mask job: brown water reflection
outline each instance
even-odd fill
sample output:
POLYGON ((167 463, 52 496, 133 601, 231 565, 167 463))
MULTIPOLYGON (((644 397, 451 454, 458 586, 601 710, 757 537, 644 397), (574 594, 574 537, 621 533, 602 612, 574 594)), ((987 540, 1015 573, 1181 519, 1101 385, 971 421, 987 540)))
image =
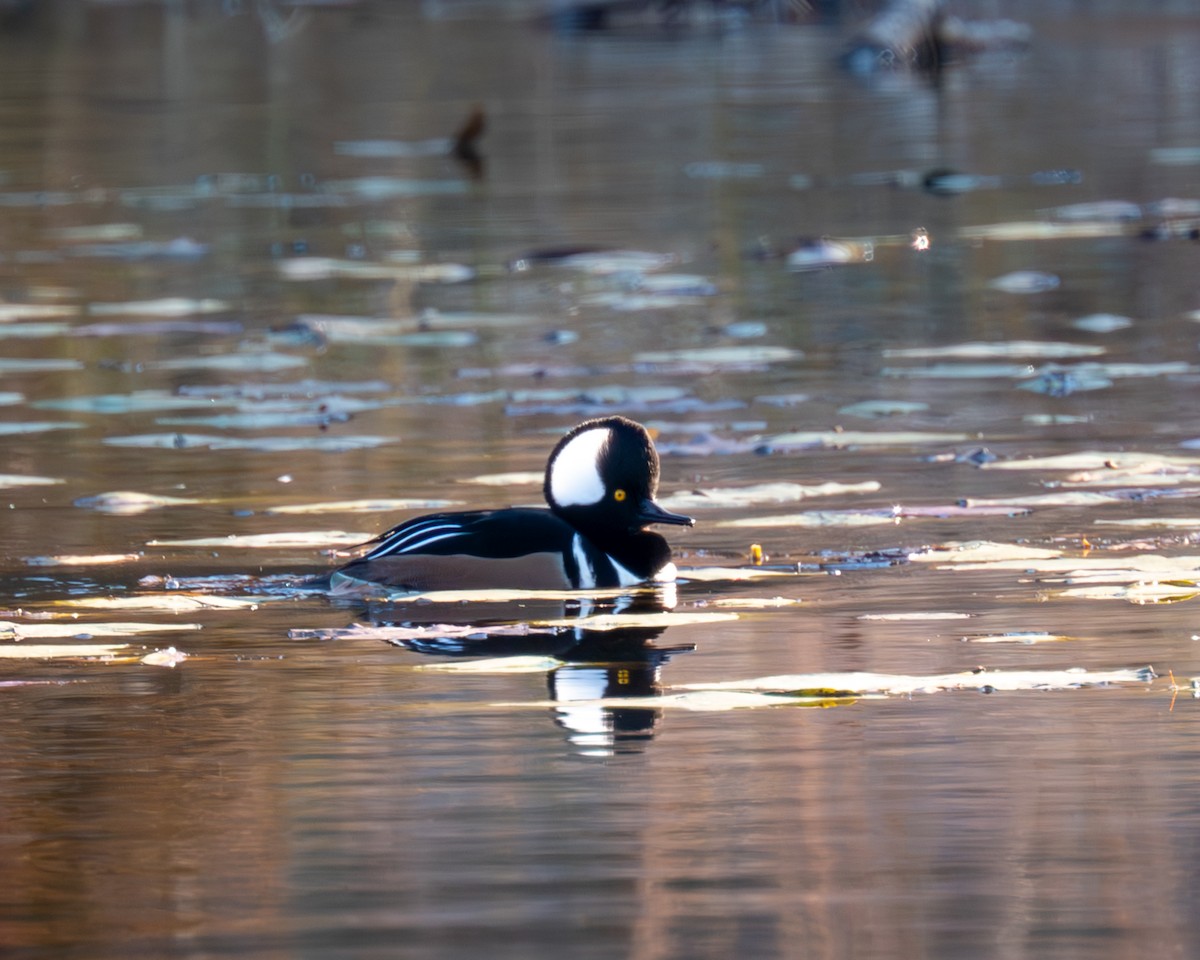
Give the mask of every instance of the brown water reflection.
POLYGON ((35 643, 128 643, 115 659, 0 658, 1 944, 12 957, 378 956, 1135 957, 1194 955, 1197 814, 1194 736, 1196 530, 1194 253, 1197 44, 1186 11, 1034 5, 1004 11, 1034 23, 1032 48, 969 60, 932 83, 905 74, 860 81, 837 73, 838 23, 565 36, 533 26, 513 8, 451 2, 320 8, 47 4, 0 34, 0 476, 5 517, 0 619, 28 630, 72 610, 66 636, 0 640, 7 654, 35 643), (518 641, 499 626, 607 607, 340 602, 290 585, 333 565, 326 552, 440 500, 465 509, 538 501, 537 471, 564 427, 614 409, 657 429, 665 496, 695 497, 696 529, 670 532, 683 567, 741 567, 757 541, 786 577, 683 581, 671 611, 692 620, 597 637, 566 629, 518 641), (830 696, 730 711, 680 706, 682 685, 821 673, 956 674, 986 667, 976 689, 875 697, 830 696), (982 693, 999 671, 1135 670, 1149 664, 1159 677, 1104 685, 982 693), (350 625, 469 622, 481 635, 391 645, 350 625), (479 103, 487 113, 480 178, 440 148, 479 103), (634 250, 667 262, 535 263, 509 269, 524 254, 568 247, 634 250), (855 262, 799 271, 784 260, 799 238, 841 237, 855 262), (985 540, 1028 552, 967 567, 924 549, 985 540), (552 654, 526 671, 427 669, 476 659, 552 654), (946 197, 920 186, 939 167, 989 179, 946 197), (1021 270, 1054 275, 1041 293, 1013 293, 992 283, 1021 270), (1058 209, 1102 200, 1138 204, 1138 219, 1058 209), (246 599, 240 607, 163 607, 190 594, 246 599), (1091 461, 1010 470, 1019 460, 1090 451, 1091 461), (110 597, 157 603, 133 609, 59 606, 110 597), (982 358, 920 353, 976 341, 990 345, 982 358), (313 533, 266 549, 228 537, 313 533), (172 646, 188 655, 172 669, 138 661, 172 646), (374 510, 344 502, 387 497, 422 501, 374 510), (95 634, 111 622, 155 624, 145 633, 95 634), (1132 321, 1079 327, 1093 313, 1132 321))

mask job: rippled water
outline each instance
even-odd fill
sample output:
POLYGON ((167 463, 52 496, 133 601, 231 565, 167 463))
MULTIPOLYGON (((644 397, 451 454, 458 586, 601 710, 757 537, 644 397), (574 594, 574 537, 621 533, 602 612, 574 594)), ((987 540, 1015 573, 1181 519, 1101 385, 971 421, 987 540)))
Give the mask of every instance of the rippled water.
POLYGON ((0 501, 4 511, 0 798, 0 942, 11 957, 394 956, 857 957, 1192 956, 1197 847, 1194 593, 1200 592, 1196 249, 1197 39, 1186 14, 1023 7, 1034 43, 953 66, 937 82, 902 74, 855 80, 835 68, 848 23, 560 35, 494 5, 446 3, 335 8, 50 6, 0 32, 0 501), (469 509, 540 500, 538 474, 556 437, 584 417, 613 410, 650 424, 663 454, 663 500, 698 517, 694 530, 668 530, 685 576, 672 597, 366 603, 294 588, 335 562, 327 553, 445 500, 469 509), (444 152, 477 103, 485 112, 481 170, 444 152), (922 177, 945 168, 979 179, 950 181, 923 189, 922 177), (595 248, 604 255, 567 263, 535 254, 595 248))

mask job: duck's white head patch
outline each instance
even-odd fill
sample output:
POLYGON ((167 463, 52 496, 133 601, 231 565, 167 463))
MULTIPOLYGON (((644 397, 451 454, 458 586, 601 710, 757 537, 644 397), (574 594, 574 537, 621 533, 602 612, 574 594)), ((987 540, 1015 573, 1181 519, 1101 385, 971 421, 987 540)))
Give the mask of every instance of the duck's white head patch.
POLYGON ((581 506, 599 503, 605 496, 605 482, 600 473, 599 463, 601 452, 610 439, 612 431, 605 426, 593 429, 585 430, 571 439, 559 450, 550 467, 548 488, 552 501, 562 507, 581 506))

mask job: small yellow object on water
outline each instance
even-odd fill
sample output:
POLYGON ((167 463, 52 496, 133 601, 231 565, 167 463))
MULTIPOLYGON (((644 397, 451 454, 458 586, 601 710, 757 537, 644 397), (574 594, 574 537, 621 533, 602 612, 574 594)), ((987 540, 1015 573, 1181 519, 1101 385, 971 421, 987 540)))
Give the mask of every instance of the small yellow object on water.
POLYGON ((766 558, 760 544, 755 543, 750 546, 750 558, 752 565, 761 566, 764 562, 766 558))

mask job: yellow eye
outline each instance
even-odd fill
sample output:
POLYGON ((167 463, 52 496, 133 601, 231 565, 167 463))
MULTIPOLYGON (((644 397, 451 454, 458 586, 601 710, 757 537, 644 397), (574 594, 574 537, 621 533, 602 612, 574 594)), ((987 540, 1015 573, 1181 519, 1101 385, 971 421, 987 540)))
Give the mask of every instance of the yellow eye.
POLYGON ((614 491, 613 496, 614 500, 618 502, 622 502, 626 499, 627 495, 626 490, 619 488, 614 491))

